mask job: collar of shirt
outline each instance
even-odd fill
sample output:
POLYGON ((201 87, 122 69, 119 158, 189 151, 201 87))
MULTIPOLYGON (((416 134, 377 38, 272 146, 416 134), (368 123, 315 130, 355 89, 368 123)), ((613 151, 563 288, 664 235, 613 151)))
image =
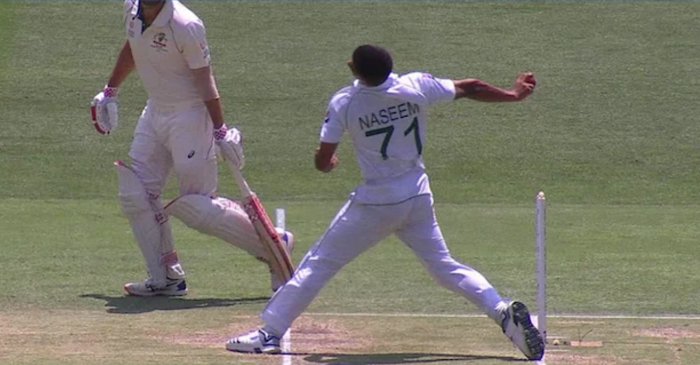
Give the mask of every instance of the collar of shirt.
POLYGON ((165 0, 165 4, 157 16, 153 21, 152 26, 159 27, 163 27, 172 19, 174 11, 174 7, 173 0, 165 0))
POLYGON ((399 76, 395 73, 391 73, 387 79, 381 85, 370 87, 363 84, 356 79, 353 84, 356 90, 365 90, 370 92, 379 93, 387 96, 405 100, 418 104, 422 104, 426 102, 425 95, 419 90, 413 87, 403 84, 399 80, 399 76))
MULTIPOLYGON (((174 11, 174 7, 173 0, 166 0, 163 7, 150 26, 162 27, 166 25, 170 19, 172 19, 174 11)), ((141 33, 143 33, 149 26, 146 26, 144 21, 142 9, 139 2, 137 9, 136 17, 142 22, 142 26, 141 33)))
POLYGON ((353 85, 354 87, 359 88, 371 90, 382 90, 390 88, 391 86, 395 84, 396 80, 398 79, 398 75, 395 73, 391 73, 387 79, 381 84, 376 86, 368 86, 362 83, 358 80, 354 80, 353 85))

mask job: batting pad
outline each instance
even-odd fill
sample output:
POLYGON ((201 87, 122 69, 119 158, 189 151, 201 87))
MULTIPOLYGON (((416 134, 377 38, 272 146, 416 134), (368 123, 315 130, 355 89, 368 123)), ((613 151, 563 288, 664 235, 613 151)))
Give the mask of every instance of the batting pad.
POLYGON ((179 219, 186 225, 202 233, 214 236, 244 250, 253 256, 268 262, 270 258, 267 250, 263 247, 259 237, 248 216, 238 203, 222 197, 214 198, 202 195, 188 194, 179 197, 166 205, 165 212, 179 219))
POLYGON ((119 198, 124 215, 128 218, 135 238, 145 259, 147 267, 152 279, 156 285, 165 285, 169 268, 177 277, 185 275, 177 262, 164 262, 162 257, 167 257, 174 252, 174 246, 171 228, 158 197, 149 195, 138 177, 132 169, 121 161, 116 161, 115 164, 119 178, 119 198))

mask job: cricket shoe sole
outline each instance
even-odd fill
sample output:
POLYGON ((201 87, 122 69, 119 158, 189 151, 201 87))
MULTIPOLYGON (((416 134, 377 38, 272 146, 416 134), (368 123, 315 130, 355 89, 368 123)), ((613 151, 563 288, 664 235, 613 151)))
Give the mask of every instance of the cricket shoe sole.
POLYGON ((522 302, 512 301, 503 312, 503 319, 501 325, 503 332, 520 351, 530 360, 540 360, 544 356, 545 346, 543 338, 538 329, 532 324, 529 312, 526 306, 522 302))

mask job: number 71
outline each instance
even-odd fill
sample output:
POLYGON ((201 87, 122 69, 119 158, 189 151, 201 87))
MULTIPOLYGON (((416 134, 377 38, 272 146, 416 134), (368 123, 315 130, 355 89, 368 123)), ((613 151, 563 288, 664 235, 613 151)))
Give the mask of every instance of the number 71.
MULTIPOLYGON (((385 127, 368 131, 365 134, 366 137, 369 137, 381 134, 385 134, 380 150, 382 157, 384 160, 388 159, 387 151, 388 145, 390 141, 394 131, 394 125, 389 126, 385 127)), ((418 117, 414 117, 413 121, 409 126, 404 132, 403 135, 406 136, 412 132, 414 132, 414 138, 417 151, 420 156, 422 153, 422 143, 420 138, 420 134, 418 121, 418 117)))

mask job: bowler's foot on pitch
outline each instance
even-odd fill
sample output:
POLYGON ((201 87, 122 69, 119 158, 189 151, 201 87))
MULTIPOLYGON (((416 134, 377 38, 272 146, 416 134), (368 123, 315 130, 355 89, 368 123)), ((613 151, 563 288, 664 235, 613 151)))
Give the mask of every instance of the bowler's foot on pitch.
MULTIPOLYGON (((278 229, 278 233, 288 252, 290 257, 291 257, 295 244, 294 236, 291 232, 278 229)), ((271 287, 273 292, 275 292, 286 283, 283 277, 281 277, 279 273, 275 273, 270 266, 271 282, 271 287)))
POLYGON ((268 333, 262 329, 258 329, 244 335, 232 338, 226 343, 226 349, 233 352, 250 353, 254 353, 277 354, 281 353, 280 344, 280 338, 268 333))
POLYGON ((544 355, 545 345, 542 337, 538 329, 532 324, 529 312, 526 306, 522 302, 513 301, 508 305, 507 309, 503 311, 503 319, 501 325, 503 332, 522 353, 530 360, 540 360, 544 355))
POLYGON ((164 296, 182 296, 186 295, 188 291, 185 279, 167 279, 167 284, 163 287, 155 286, 150 278, 142 282, 128 283, 124 285, 124 289, 128 295, 141 297, 164 296))

